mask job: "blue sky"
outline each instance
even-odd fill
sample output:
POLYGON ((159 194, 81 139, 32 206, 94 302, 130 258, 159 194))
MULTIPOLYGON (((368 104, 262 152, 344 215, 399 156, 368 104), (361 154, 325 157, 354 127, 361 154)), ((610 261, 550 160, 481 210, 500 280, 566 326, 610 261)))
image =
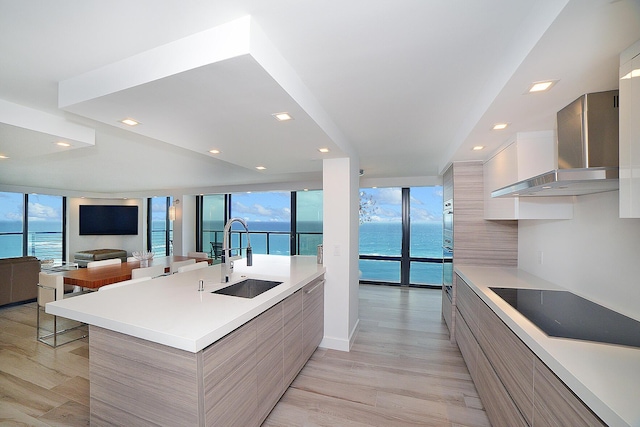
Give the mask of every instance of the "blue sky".
MULTIPOLYGON (((250 222, 290 222, 290 192, 261 192, 259 193, 235 193, 232 198, 234 215, 239 216, 250 222)), ((441 221, 442 209, 442 186, 434 187, 411 187, 411 220, 416 222, 433 221, 441 221)), ((401 205, 401 188, 369 188, 361 190, 375 201, 370 216, 372 222, 399 221, 401 205)), ((30 220, 44 220, 59 221, 61 216, 61 197, 30 194, 29 199, 30 220)), ((322 205, 322 191, 299 192, 298 215, 301 220, 315 220, 322 219, 318 207, 322 205)), ((19 193, 0 193, 0 221, 18 221, 22 219, 23 194, 19 193)), ((164 197, 153 198, 152 210, 155 218, 164 218, 166 206, 164 197)))
MULTIPOLYGON (((61 196, 54 196, 33 194, 29 194, 29 221, 60 221, 62 216, 61 196)), ((23 221, 23 209, 24 195, 21 193, 0 192, 0 221, 23 221)))
MULTIPOLYGON (((397 187, 393 188, 373 188, 361 189, 361 194, 366 195, 360 199, 366 201, 370 200, 374 203, 367 209, 369 222, 397 222, 401 221, 401 188, 397 187)), ((433 187, 412 187, 410 190, 410 214, 412 222, 442 222, 442 186, 435 186, 433 187)))

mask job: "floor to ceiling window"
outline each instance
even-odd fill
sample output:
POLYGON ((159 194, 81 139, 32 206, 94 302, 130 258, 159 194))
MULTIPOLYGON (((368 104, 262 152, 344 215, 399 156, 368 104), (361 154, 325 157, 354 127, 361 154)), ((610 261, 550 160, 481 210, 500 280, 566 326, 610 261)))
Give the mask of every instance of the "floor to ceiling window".
POLYGON ((147 245, 148 249, 158 255, 164 255, 168 256, 173 254, 173 222, 169 217, 169 209, 173 202, 173 197, 153 197, 148 199, 148 210, 147 225, 148 229, 147 238, 147 245))
POLYGON ((65 232, 65 198, 61 196, 49 195, 0 192, 0 258, 23 256, 34 256, 41 260, 53 260, 59 262, 65 260, 64 236, 65 232))
POLYGON ((431 187, 391 188, 369 188, 360 190, 360 258, 359 262, 361 281, 369 283, 388 283, 402 285, 433 286, 442 286, 442 186, 431 187))
MULTIPOLYGON (((218 259, 221 251, 224 225, 229 218, 238 217, 246 221, 249 231, 253 254, 290 255, 295 254, 316 255, 317 245, 322 242, 322 191, 276 192, 255 192, 209 195, 201 196, 200 209, 201 237, 200 250, 209 252, 214 260, 218 259)), ((231 248, 247 247, 247 234, 241 224, 234 223, 231 232, 231 248)))
POLYGON ((316 255, 318 245, 322 244, 323 238, 323 194, 321 190, 303 191, 294 193, 296 201, 295 206, 296 206, 295 213, 296 218, 294 235, 297 236, 295 243, 296 247, 296 253, 300 255, 316 255))
POLYGON ((0 258, 14 257, 23 256, 23 251, 24 211, 24 195, 20 193, 0 192, 0 258))

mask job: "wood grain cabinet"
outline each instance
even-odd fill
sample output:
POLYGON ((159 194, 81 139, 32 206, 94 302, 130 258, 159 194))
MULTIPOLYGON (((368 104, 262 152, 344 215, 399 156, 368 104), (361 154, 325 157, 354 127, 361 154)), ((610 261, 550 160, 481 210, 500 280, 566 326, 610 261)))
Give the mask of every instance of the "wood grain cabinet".
POLYGON ((481 299, 461 277, 456 275, 457 292, 456 299, 456 340, 473 379, 492 425, 501 426, 601 426, 605 425, 533 352, 481 299))
POLYGON ((239 427, 260 426, 322 340, 324 328, 324 278, 320 277, 234 331, 197 353, 187 352, 90 325, 90 373, 91 423, 98 425, 183 425, 239 427))
POLYGON ((305 364, 305 360, 303 357, 303 331, 302 326, 303 294, 303 290, 299 290, 283 301, 283 350, 284 354, 283 358, 284 376, 283 392, 294 379, 305 364))
POLYGON ((324 279, 319 279, 307 285, 302 289, 303 295, 303 357, 305 361, 309 359, 322 340, 324 332, 324 279))

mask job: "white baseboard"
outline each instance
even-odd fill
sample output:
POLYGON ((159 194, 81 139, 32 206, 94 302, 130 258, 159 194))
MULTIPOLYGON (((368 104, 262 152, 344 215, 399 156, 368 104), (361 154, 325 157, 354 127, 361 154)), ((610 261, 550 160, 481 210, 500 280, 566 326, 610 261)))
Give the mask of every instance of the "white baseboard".
POLYGON ((324 336, 319 346, 323 348, 331 349, 348 352, 353 344, 358 329, 359 323, 359 318, 355 325, 350 334, 348 339, 324 336))

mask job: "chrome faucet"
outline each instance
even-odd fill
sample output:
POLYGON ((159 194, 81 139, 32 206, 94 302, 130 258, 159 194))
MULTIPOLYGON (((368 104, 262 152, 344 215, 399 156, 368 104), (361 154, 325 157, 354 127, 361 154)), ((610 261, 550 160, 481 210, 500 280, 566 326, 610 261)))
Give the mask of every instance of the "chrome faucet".
MULTIPOLYGON (((231 227, 234 222, 238 222, 242 224, 247 234, 247 245, 246 250, 247 266, 252 266, 252 248, 251 248, 249 231, 246 223, 243 219, 235 217, 237 218, 231 218, 225 225, 223 233, 223 241, 221 261, 221 282, 224 283, 228 282, 233 271, 233 260, 241 258, 241 256, 231 258, 231 250, 237 248, 230 248, 230 233, 231 227)), ((243 249, 239 247, 238 250, 243 249)), ((241 241, 239 245, 241 246, 241 241)))

